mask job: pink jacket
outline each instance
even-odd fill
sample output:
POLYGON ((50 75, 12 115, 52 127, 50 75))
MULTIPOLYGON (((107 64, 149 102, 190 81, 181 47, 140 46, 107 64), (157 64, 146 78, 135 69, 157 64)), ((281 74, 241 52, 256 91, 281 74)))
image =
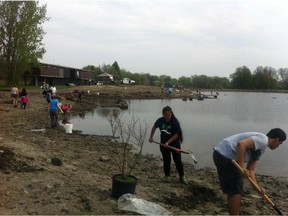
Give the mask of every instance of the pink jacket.
POLYGON ((21 99, 21 103, 23 103, 27 104, 28 102, 28 96, 22 96, 21 99))

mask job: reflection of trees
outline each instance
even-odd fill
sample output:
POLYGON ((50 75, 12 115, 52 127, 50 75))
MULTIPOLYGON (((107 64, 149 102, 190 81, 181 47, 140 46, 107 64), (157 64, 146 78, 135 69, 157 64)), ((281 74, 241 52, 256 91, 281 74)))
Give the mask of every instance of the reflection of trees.
POLYGON ((111 115, 115 118, 117 118, 120 114, 121 113, 121 109, 119 108, 104 107, 100 107, 96 109, 96 112, 98 115, 103 117, 106 118, 111 115))

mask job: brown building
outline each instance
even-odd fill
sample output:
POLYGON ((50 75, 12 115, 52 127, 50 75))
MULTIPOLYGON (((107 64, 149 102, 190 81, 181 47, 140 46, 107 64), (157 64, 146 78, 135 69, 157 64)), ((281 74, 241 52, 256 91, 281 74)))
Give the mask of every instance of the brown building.
POLYGON ((80 69, 62 66, 42 63, 41 62, 40 67, 36 67, 32 69, 31 73, 27 73, 24 77, 25 81, 25 85, 41 86, 44 81, 50 85, 67 85, 70 83, 72 83, 76 85, 89 85, 94 78, 94 72, 80 69))

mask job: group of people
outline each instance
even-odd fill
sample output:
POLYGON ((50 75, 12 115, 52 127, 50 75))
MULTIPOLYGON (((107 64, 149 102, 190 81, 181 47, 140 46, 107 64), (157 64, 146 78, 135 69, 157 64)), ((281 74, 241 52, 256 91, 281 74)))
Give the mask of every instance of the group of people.
POLYGON ((50 102, 52 99, 53 96, 55 98, 57 95, 57 90, 55 85, 52 85, 49 89, 49 84, 45 82, 44 81, 41 87, 42 94, 43 96, 46 100, 48 104, 47 110, 49 111, 50 107, 50 102))
POLYGON ((52 95, 56 96, 55 95, 57 94, 57 90, 55 85, 52 85, 49 89, 49 83, 43 82, 41 88, 42 94, 44 97, 44 99, 49 91, 52 95))
MULTIPOLYGON (((246 132, 233 135, 224 139, 213 148, 213 160, 216 167, 219 179, 220 187, 223 193, 227 195, 227 201, 230 214, 235 215, 239 215, 241 211, 241 196, 243 189, 243 175, 251 178, 256 182, 255 170, 257 162, 263 154, 266 148, 273 150, 279 147, 286 139, 286 134, 281 128, 273 128, 266 134, 258 132, 246 132), (244 171, 244 175, 234 164, 233 159, 241 166, 244 171)), ((185 178, 183 166, 181 159, 181 153, 167 147, 171 146, 178 149, 181 149, 181 143, 183 140, 183 134, 179 122, 172 111, 171 107, 167 106, 163 108, 161 117, 157 119, 152 128, 150 133, 149 142, 152 143, 154 134, 158 127, 160 131, 160 142, 161 140, 160 150, 163 158, 164 180, 166 183, 171 181, 170 173, 171 167, 171 155, 172 155, 179 177, 180 182, 187 184, 187 179, 185 178)))
MULTIPOLYGON (((43 81, 43 85, 41 87, 43 97, 46 99, 48 105, 47 109, 49 112, 50 117, 51 121, 51 126, 53 129, 57 128, 58 124, 58 120, 59 118, 58 114, 59 112, 63 113, 67 113, 72 107, 71 105, 67 104, 62 104, 60 101, 61 97, 57 96, 57 90, 55 85, 52 85, 49 89, 49 84, 44 82, 43 81)), ((66 119, 68 123, 68 119, 67 115, 64 119, 66 119)))
POLYGON ((16 109, 17 108, 19 103, 20 103, 20 108, 25 110, 28 103, 28 94, 25 88, 24 87, 20 93, 19 92, 17 85, 14 85, 11 90, 11 96, 13 101, 13 105, 16 109))
MULTIPOLYGON (((48 91, 48 86, 50 85, 43 83, 44 88, 42 87, 41 86, 42 92, 42 93, 48 104, 48 109, 51 121, 51 126, 53 129, 57 128, 58 124, 58 120, 59 118, 58 113, 60 112, 65 114, 70 114, 69 113, 69 111, 72 107, 71 105, 66 103, 64 104, 60 103, 61 97, 57 95, 56 86, 54 85, 52 85, 48 91)), ((69 116, 66 115, 63 120, 62 123, 65 124, 70 124, 69 120, 71 116, 67 115, 69 116)))
MULTIPOLYGON (((65 104, 64 103, 63 110, 62 109, 62 105, 58 99, 57 96, 56 91, 56 86, 54 85, 49 88, 49 87, 48 83, 43 82, 43 85, 41 86, 42 94, 46 100, 48 104, 47 110, 48 109, 51 121, 51 126, 52 128, 56 128, 58 124, 58 113, 59 111, 63 113, 65 112, 65 113, 69 111, 72 107, 71 105, 65 104)), ((28 94, 26 88, 23 88, 20 94, 17 85, 13 85, 11 89, 11 96, 13 101, 13 105, 16 109, 17 108, 19 103, 20 103, 20 108, 25 110, 28 103, 28 94)))

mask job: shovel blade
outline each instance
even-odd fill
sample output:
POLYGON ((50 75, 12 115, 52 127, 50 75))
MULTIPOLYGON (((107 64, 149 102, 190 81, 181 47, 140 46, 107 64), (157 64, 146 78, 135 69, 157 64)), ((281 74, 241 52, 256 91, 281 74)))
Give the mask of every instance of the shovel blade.
POLYGON ((198 163, 195 157, 191 152, 190 155, 196 165, 198 163))

